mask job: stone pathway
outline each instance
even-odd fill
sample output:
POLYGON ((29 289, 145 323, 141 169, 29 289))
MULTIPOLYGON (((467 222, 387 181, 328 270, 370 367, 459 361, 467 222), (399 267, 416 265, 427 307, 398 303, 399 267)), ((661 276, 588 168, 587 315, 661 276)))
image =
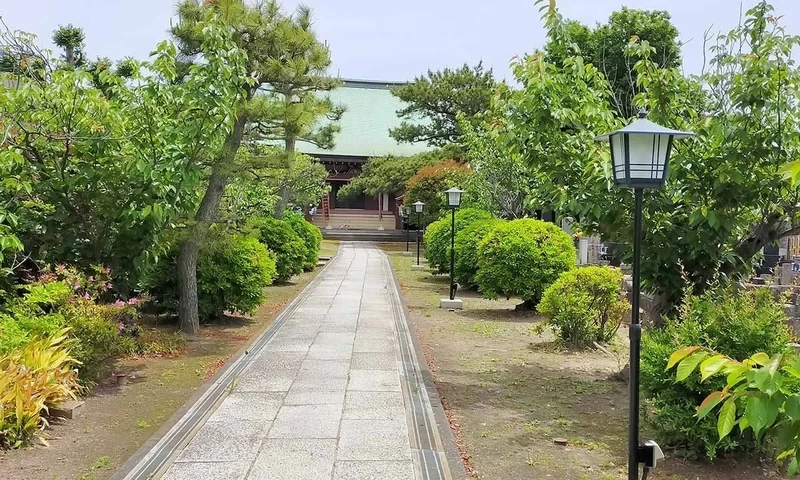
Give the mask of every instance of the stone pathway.
MULTIPOLYGON (((388 480, 461 478, 448 465, 442 440, 442 416, 434 415, 429 398, 430 385, 425 385, 388 260, 383 252, 367 243, 344 243, 336 257, 266 334, 269 338, 247 356, 239 374, 227 383, 227 391, 192 429, 175 424, 185 438, 153 474, 145 474, 146 468, 134 469, 125 478, 163 478, 171 480, 281 479, 316 480, 329 479, 388 480)), ((141 463, 162 455, 157 444, 141 463)))

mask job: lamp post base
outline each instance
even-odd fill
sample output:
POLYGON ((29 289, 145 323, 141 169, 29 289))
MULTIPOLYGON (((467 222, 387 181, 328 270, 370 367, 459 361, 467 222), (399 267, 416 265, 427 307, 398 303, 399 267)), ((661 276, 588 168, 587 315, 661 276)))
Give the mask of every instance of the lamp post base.
POLYGON ((414 264, 413 266, 412 264, 412 270, 423 271, 427 268, 427 266, 423 264, 418 265, 414 264))
POLYGON ((440 308, 445 309, 463 310, 463 300, 458 298, 451 300, 448 298, 444 298, 440 300, 440 308))

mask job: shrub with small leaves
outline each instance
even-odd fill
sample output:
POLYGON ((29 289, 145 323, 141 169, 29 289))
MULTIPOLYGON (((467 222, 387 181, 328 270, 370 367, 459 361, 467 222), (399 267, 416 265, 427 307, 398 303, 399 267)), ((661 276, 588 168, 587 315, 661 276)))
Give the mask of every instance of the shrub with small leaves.
POLYGON ((199 311, 201 318, 208 319, 214 318, 226 311, 247 314, 252 313, 264 300, 264 289, 273 282, 277 274, 275 254, 271 252, 253 236, 240 234, 220 234, 204 245, 197 268, 199 311))
MULTIPOLYGON (((253 236, 239 233, 230 234, 224 231, 212 231, 200 252, 197 265, 198 309, 201 319, 208 321, 218 317, 226 311, 245 313, 250 313, 264 301, 264 288, 272 283, 277 276, 276 255, 270 251, 253 236)), ((145 288, 158 306, 170 313, 178 312, 178 294, 176 274, 176 263, 177 249, 173 250, 145 275, 145 288)))
POLYGON ((252 219, 247 226, 252 229, 258 240, 277 255, 277 280, 286 281, 294 275, 301 273, 307 263, 308 255, 308 249, 302 238, 297 234, 288 221, 267 217, 252 219))
POLYGON ((701 296, 688 296, 678 317, 665 319, 664 328, 647 330, 642 339, 641 362, 641 389, 649 408, 644 410, 645 418, 654 432, 660 445, 675 449, 687 455, 705 456, 713 460, 718 454, 755 450, 760 448, 751 436, 733 434, 719 439, 715 422, 708 418, 697 419, 695 407, 712 392, 724 388, 722 379, 713 378, 703 382, 692 377, 682 382, 675 382, 672 373, 667 371, 668 359, 673 352, 687 346, 699 346, 710 349, 732 358, 747 358, 756 353, 765 352, 770 355, 789 352, 792 337, 782 303, 775 301, 768 289, 747 290, 739 292, 725 289, 708 292, 701 296))
POLYGON ((313 270, 319 259, 319 253, 322 240, 322 234, 319 228, 315 225, 305 220, 301 215, 288 211, 285 215, 285 219, 291 227, 303 241, 306 247, 306 252, 304 268, 307 272, 313 270))
POLYGON ((492 219, 477 220, 465 227, 456 234, 455 241, 455 260, 454 273, 456 281, 460 284, 467 287, 476 287, 475 276, 478 270, 478 245, 493 228, 503 220, 492 218, 492 219))
MULTIPOLYGON (((427 226, 424 236, 425 256, 428 261, 429 265, 439 273, 449 273, 450 263, 451 231, 452 221, 450 213, 427 226)), ((479 209, 471 208, 464 208, 456 211, 455 216, 455 230, 456 236, 462 230, 476 221, 492 219, 493 217, 491 213, 479 209)))
POLYGON ((582 348, 590 346, 595 342, 603 344, 608 342, 615 336, 624 315, 631 308, 622 291, 623 276, 619 269, 597 266, 590 266, 564 272, 545 292, 539 305, 538 310, 548 318, 538 325, 552 328, 560 340, 569 346, 582 348))
POLYGON ((556 281, 560 274, 575 267, 576 263, 576 251, 570 236, 554 224, 532 219, 519 219, 499 224, 480 242, 478 249, 478 271, 475 277, 480 292, 490 299, 518 297, 524 300, 527 307, 534 307, 539 301, 546 288, 556 281))

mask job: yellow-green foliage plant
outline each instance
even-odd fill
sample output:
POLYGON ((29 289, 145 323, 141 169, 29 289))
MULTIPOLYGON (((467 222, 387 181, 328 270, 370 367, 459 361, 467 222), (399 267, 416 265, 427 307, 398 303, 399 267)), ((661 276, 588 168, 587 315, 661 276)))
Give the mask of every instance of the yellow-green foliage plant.
POLYGON ((0 447, 18 448, 29 444, 36 438, 44 443, 43 430, 49 425, 44 415, 49 414, 49 408, 75 397, 79 389, 78 373, 75 367, 77 363, 71 356, 70 347, 73 341, 68 338, 67 330, 61 330, 52 336, 33 339, 20 349, 0 357, 0 447))

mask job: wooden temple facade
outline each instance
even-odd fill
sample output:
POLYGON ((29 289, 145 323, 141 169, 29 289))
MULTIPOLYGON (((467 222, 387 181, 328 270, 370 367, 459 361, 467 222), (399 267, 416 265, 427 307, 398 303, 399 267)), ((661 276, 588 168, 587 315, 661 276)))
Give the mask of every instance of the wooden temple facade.
POLYGON ((401 121, 397 116, 397 111, 403 108, 404 104, 391 94, 390 88, 399 83, 356 80, 345 80, 342 86, 329 93, 333 103, 346 106, 346 110, 340 121, 340 130, 335 137, 335 147, 326 151, 310 144, 300 142, 297 147, 299 151, 315 157, 328 171, 327 183, 331 186, 329 193, 311 214, 312 221, 322 229, 372 230, 393 230, 403 228, 399 214, 398 199, 404 192, 386 192, 373 196, 363 195, 353 198, 341 198, 336 194, 358 174, 369 158, 388 155, 407 156, 422 152, 429 148, 423 144, 400 144, 389 136, 389 130, 400 125, 401 121))

